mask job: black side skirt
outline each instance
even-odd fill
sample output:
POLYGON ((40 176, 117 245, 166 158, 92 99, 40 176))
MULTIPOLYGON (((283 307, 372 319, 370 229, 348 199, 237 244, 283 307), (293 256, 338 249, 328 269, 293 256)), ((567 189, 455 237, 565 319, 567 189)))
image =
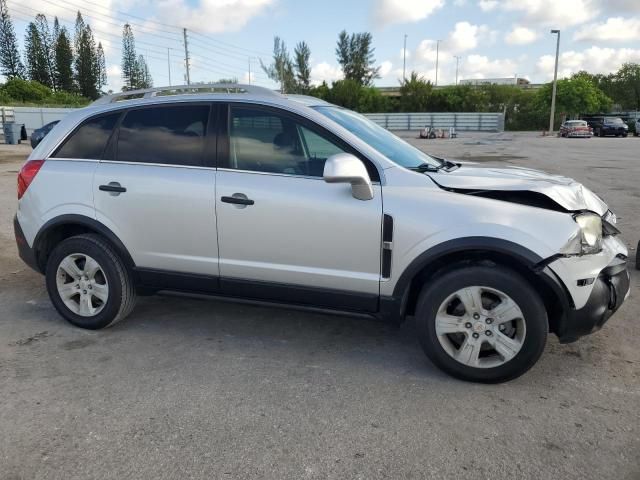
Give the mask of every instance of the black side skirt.
POLYGON ((379 309, 378 303, 379 299, 378 295, 277 283, 241 279, 189 274, 141 268, 135 268, 140 288, 155 290, 166 290, 190 293, 218 295, 248 299, 266 301, 365 313, 376 313, 379 309))

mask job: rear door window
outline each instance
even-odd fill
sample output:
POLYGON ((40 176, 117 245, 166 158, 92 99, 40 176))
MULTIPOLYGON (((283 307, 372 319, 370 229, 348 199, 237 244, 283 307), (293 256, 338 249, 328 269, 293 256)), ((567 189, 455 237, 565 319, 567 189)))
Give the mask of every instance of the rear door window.
POLYGON ((203 161, 210 106, 206 105, 171 105, 167 106, 142 108, 129 111, 121 123, 118 134, 117 149, 117 161, 162 164, 185 166, 203 166, 203 161))
POLYGON ((91 159, 101 160, 107 144, 121 112, 117 112, 92 118, 84 122, 62 145, 52 157, 56 158, 91 159))

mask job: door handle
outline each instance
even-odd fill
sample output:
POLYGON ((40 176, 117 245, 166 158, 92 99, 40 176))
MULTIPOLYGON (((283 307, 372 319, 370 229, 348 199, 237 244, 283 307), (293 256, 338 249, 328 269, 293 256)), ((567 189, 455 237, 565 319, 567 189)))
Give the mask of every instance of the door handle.
POLYGON ((98 190, 102 191, 118 194, 126 192, 127 190, 126 188, 121 186, 118 182, 110 182, 109 184, 105 185, 100 185, 98 190))
POLYGON ((243 194, 234 194, 234 196, 226 196, 221 197, 221 201, 225 203, 233 204, 238 205, 243 205, 245 206, 250 205, 254 205, 254 200, 249 199, 245 196, 244 198, 239 196, 243 194))

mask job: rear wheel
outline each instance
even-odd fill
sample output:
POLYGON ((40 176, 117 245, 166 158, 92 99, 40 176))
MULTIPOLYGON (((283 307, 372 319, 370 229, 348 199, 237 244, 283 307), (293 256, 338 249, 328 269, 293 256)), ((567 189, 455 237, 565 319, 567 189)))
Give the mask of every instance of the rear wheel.
POLYGON ((536 291, 517 273, 502 267, 474 266, 449 271, 424 287, 419 298, 416 313, 419 337, 425 354, 441 369, 460 379, 486 383, 496 383, 510 380, 523 374, 537 362, 545 347, 548 328, 546 309, 536 291))
POLYGON ((107 327, 126 317, 131 311, 135 303, 135 292, 129 272, 111 245, 98 235, 92 234, 83 234, 66 239, 55 248, 48 259, 46 271, 46 282, 48 293, 55 308, 66 320, 78 327, 89 329, 99 329, 107 327))

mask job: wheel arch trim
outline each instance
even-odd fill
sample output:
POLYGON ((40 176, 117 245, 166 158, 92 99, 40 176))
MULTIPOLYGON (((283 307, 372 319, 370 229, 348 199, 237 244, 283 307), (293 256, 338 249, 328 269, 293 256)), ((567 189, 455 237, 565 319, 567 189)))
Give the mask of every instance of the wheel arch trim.
POLYGON ((111 243, 121 257, 126 266, 131 272, 135 267, 135 263, 128 250, 116 234, 103 224, 92 218, 83 215, 73 214, 64 214, 53 218, 48 221, 40 228, 35 237, 33 243, 33 249, 38 260, 38 268, 44 273, 45 268, 40 257, 40 253, 48 234, 59 227, 68 226, 80 226, 99 234, 111 243))
POLYGON ((544 258, 523 246, 507 240, 484 236, 460 238, 446 241, 428 249, 413 260, 405 269, 400 276, 394 288, 392 297, 381 297, 381 305, 384 309, 384 316, 400 322, 405 316, 409 300, 409 294, 413 287, 412 282, 424 271, 430 267, 436 267, 441 260, 448 256, 468 252, 484 252, 512 259, 521 267, 527 268, 528 276, 543 285, 555 298, 562 310, 553 320, 559 323, 564 321, 565 313, 573 308, 573 301, 566 287, 549 268, 544 266, 544 258))

